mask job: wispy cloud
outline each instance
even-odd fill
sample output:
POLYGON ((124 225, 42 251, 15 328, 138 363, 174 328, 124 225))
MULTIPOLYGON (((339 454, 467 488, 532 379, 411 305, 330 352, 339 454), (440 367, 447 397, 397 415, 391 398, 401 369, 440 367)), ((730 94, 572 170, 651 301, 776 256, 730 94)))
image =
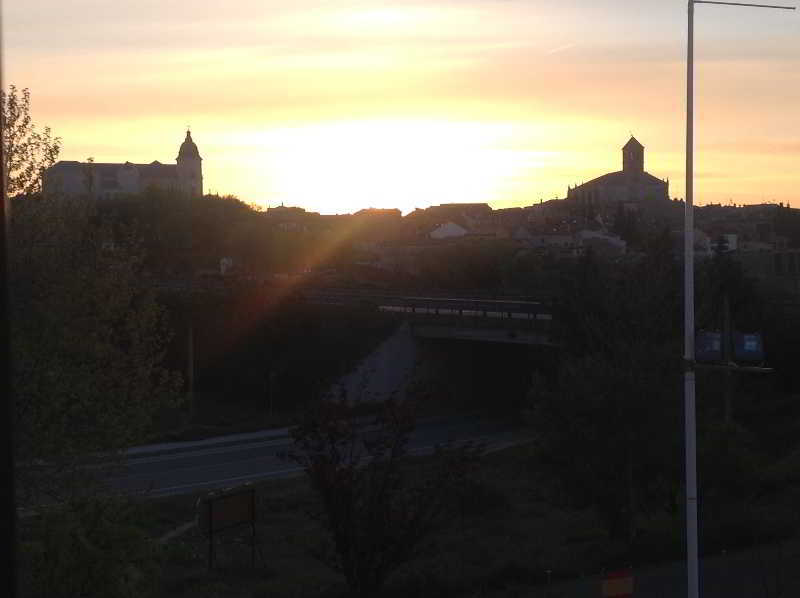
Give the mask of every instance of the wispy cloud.
POLYGON ((559 53, 564 52, 573 48, 578 44, 570 43, 559 46, 550 49, 545 52, 546 55, 551 55, 559 53))

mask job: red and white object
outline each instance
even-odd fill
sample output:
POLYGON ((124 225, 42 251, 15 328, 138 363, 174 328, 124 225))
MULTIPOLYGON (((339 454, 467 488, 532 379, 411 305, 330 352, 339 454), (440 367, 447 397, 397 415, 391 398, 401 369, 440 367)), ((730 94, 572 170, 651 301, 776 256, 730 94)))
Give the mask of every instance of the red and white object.
POLYGON ((634 582, 633 573, 632 569, 623 569, 621 570, 613 571, 606 574, 602 582, 602 594, 603 598, 633 598, 634 582))

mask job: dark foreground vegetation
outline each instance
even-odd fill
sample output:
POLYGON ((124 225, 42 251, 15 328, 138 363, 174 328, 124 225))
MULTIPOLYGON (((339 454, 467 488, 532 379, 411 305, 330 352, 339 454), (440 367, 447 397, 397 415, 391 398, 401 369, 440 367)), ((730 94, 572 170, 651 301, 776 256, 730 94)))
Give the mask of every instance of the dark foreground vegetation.
MULTIPOLYGON (((535 446, 525 445, 484 456, 471 474, 465 493, 453 496, 446 513, 420 545, 413 560, 400 566, 388 580, 380 596, 591 596, 599 594, 601 572, 631 563, 639 576, 651 564, 681 560, 683 553, 683 533, 680 518, 663 515, 646 520, 635 543, 635 556, 631 559, 625 542, 612 539, 593 510, 566 506, 551 477, 543 474, 535 446), (591 591, 568 593, 557 584, 569 578, 584 579, 591 591)), ((49 562, 50 572, 37 568, 39 582, 49 581, 51 596, 99 595, 252 597, 335 597, 347 595, 346 578, 328 565, 335 551, 321 515, 325 508, 305 476, 258 485, 256 568, 250 566, 249 529, 232 530, 218 541, 216 569, 207 571, 207 541, 195 527, 163 544, 155 541, 193 518, 195 495, 135 505, 129 520, 122 509, 110 511, 104 525, 93 519, 85 540, 93 550, 72 534, 74 522, 61 517, 23 522, 24 538, 42 534, 42 526, 47 526, 47 547, 62 558, 49 562), (104 590, 80 594, 67 580, 104 590), (127 578, 137 591, 109 593, 127 578), (113 546, 127 546, 125 552, 109 550, 113 546)), ((792 596, 797 592, 796 562, 800 555, 800 539, 784 523, 796 504, 796 491, 777 502, 703 518, 704 556, 720 558, 734 568, 747 567, 764 580, 765 589, 749 596, 792 596), (727 526, 729 537, 719 542, 718 530, 727 526), (774 589, 782 579, 784 595, 774 589)), ((410 467, 426 467, 425 459, 411 461, 410 467)), ((737 596, 734 587, 723 595, 737 596)), ((683 578, 679 566, 672 575, 683 578)))
MULTIPOLYGON (((560 268, 554 311, 561 348, 544 356, 496 349, 475 362, 481 350, 425 348, 424 359, 441 359, 441 376, 418 390, 416 399, 458 410, 491 409, 526 422, 525 444, 485 456, 449 453, 414 459, 401 450, 412 419, 393 429, 397 443, 376 448, 373 470, 359 461, 337 461, 335 447, 352 441, 349 417, 383 410, 324 411, 301 418, 325 390, 393 329, 397 321, 360 308, 304 306, 299 289, 248 282, 194 294, 160 285, 147 266, 148 249, 135 222, 82 201, 31 199, 19 204, 12 221, 18 441, 20 489, 23 583, 29 596, 161 596, 518 595, 541 591, 548 581, 596 574, 604 568, 678 560, 683 554, 681 327, 680 267, 662 237, 654 237, 637 260, 613 264, 590 255, 560 268), (203 545, 196 527, 162 544, 155 540, 193 517, 193 496, 140 504, 105 495, 80 466, 87 453, 113 454, 133 444, 167 438, 181 439, 297 422, 295 461, 307 469, 310 484, 301 478, 260 485, 258 515, 259 567, 248 570, 243 546, 220 547, 220 571, 206 572, 203 545), (186 361, 190 321, 196 354, 190 389, 186 361)), ((797 539, 800 490, 800 408, 796 367, 800 324, 743 274, 737 263, 721 251, 698 268, 698 323, 706 329, 719 329, 725 302, 737 330, 763 332, 773 375, 759 376, 700 371, 698 384, 702 549, 708 554, 797 539)))

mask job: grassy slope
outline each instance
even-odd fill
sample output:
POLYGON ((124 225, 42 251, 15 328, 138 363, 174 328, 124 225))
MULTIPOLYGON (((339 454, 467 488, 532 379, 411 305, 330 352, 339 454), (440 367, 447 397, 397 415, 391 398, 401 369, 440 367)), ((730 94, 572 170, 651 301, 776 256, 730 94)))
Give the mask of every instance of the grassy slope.
MULTIPOLYGON (((625 565, 624 547, 610 542, 591 512, 559 507, 548 482, 537 475, 530 447, 516 447, 486 456, 465 502, 451 506, 452 519, 427 544, 418 559, 401 569, 390 581, 387 596, 413 596, 528 595, 542 589, 549 576, 554 580, 598 575, 602 569, 625 565)), ((230 544, 217 551, 220 570, 210 573, 206 569, 206 544, 195 529, 168 544, 169 557, 164 595, 173 598, 204 596, 253 596, 288 597, 336 595, 343 589, 341 577, 320 563, 312 553, 325 548, 325 534, 309 513, 316 510, 315 499, 303 477, 262 484, 259 488, 259 519, 257 531, 260 549, 256 570, 249 569, 249 547, 230 544)), ((666 517, 644 523, 647 531, 637 549, 638 567, 653 562, 682 559, 681 520, 666 517)), ((155 502, 153 512, 167 515, 156 525, 159 534, 172 525, 177 526, 191 517, 192 496, 155 502)))

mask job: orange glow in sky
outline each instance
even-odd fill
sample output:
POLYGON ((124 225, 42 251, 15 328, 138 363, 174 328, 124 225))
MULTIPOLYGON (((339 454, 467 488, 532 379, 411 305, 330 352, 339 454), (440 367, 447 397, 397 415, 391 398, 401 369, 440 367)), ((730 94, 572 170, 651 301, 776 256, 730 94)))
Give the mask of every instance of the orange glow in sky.
MULTIPOLYGON (((405 212, 439 202, 487 202, 498 208, 565 196, 567 187, 621 167, 620 148, 632 132, 646 147, 646 170, 669 180, 671 196, 684 197, 685 1, 631 0, 340 0, 205 2, 139 0, 135 2, 15 0, 4 4, 6 83, 31 88, 35 122, 48 125, 64 139, 62 159, 132 162, 173 161, 188 123, 202 155, 205 189, 263 205, 297 205, 325 213, 344 213, 367 207, 397 207, 405 212)), ((704 6, 697 7, 696 197, 699 203, 799 202, 796 197, 800 146, 800 14, 704 6)))

